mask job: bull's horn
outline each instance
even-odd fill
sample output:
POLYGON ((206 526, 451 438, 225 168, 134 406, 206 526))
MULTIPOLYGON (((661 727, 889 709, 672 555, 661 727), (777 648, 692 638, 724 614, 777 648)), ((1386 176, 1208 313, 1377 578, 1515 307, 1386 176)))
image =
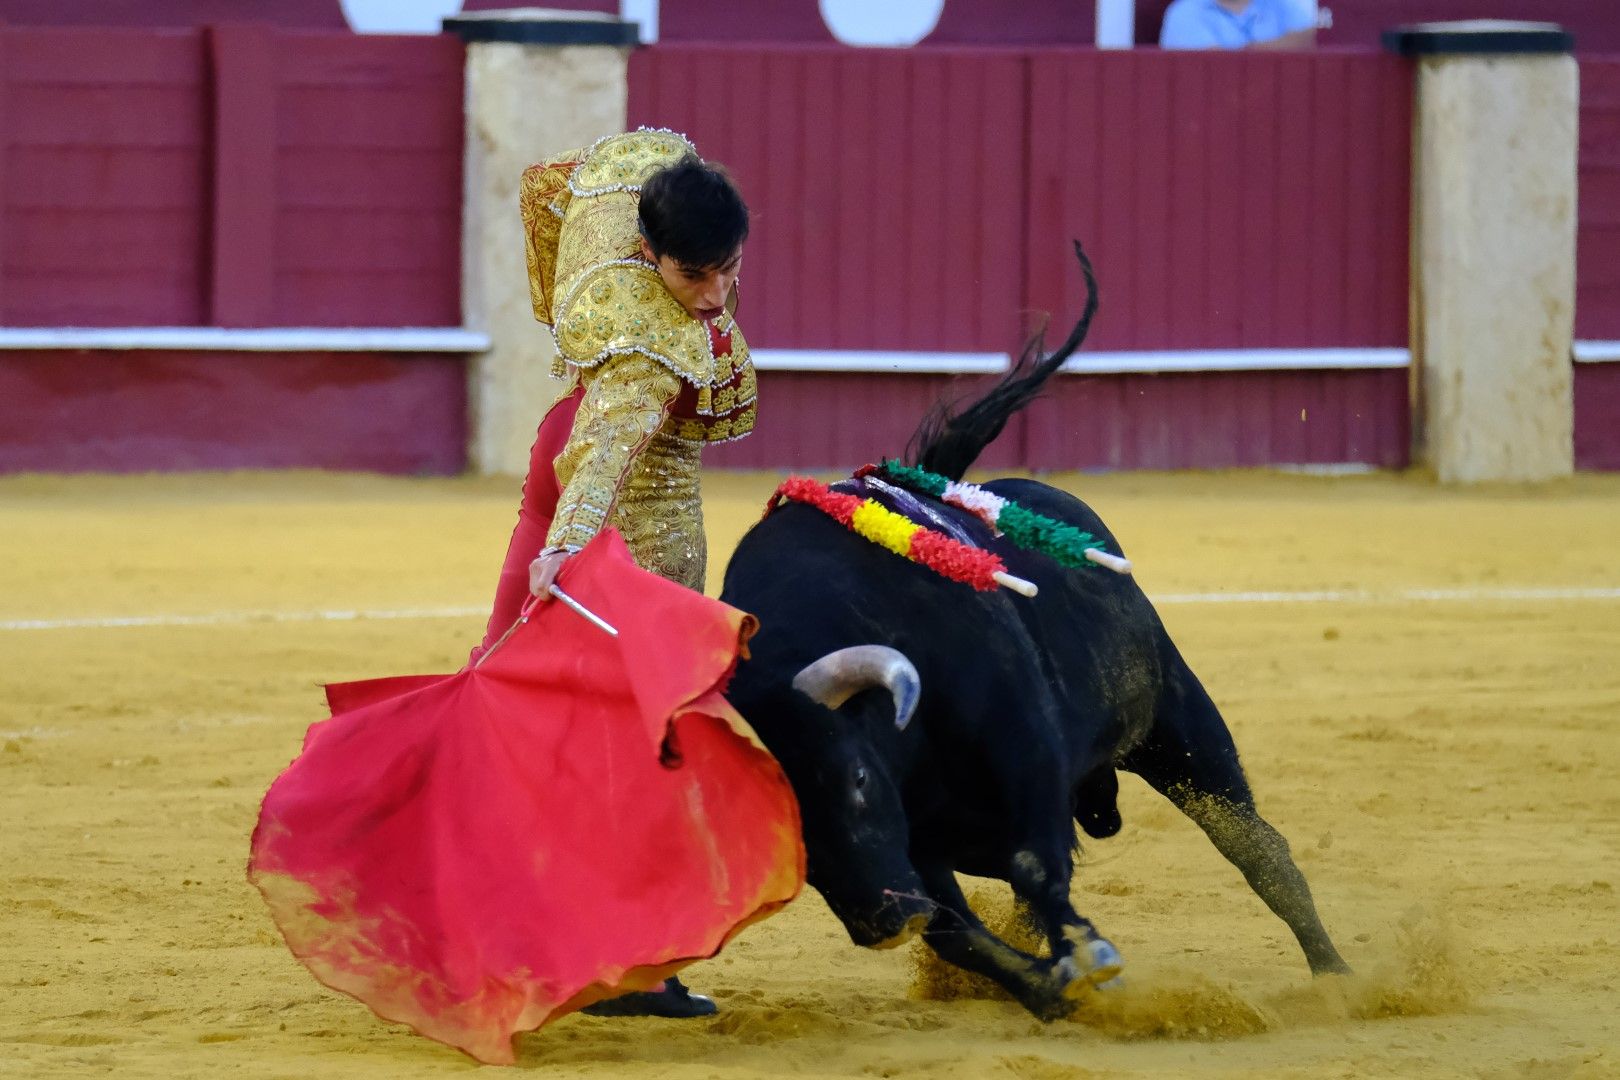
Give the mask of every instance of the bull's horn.
POLYGON ((920 698, 920 677, 913 663, 901 652, 891 647, 876 645, 860 645, 835 651, 806 666, 792 680, 793 687, 824 706, 836 709, 859 691, 881 685, 890 692, 894 704, 896 728, 903 730, 909 722, 920 698))

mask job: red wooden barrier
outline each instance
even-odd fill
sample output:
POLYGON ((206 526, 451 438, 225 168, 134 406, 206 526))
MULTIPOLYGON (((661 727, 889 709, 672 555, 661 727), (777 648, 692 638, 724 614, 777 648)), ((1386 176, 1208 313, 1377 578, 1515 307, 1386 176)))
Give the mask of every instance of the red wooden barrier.
POLYGON ((670 127, 690 135, 702 153, 731 167, 757 216, 742 275, 743 325, 754 345, 779 347, 941 350, 1006 349, 1016 342, 1022 297, 1025 63, 1018 54, 957 51, 901 52, 803 48, 741 49, 671 46, 639 51, 631 59, 629 122, 670 127))
POLYGON ((287 32, 277 36, 274 189, 274 300, 269 325, 455 326, 461 324, 460 263, 463 49, 454 37, 385 37, 287 32))
POLYGON ((319 468, 451 476, 465 468, 466 380, 461 357, 357 353, 59 352, 0 352, 0 474, 19 471, 131 471, 250 468, 319 468))
POLYGON ((1620 470, 1620 362, 1576 364, 1574 375, 1574 451, 1576 467, 1582 469, 1620 470))
POLYGON ((1065 377, 1028 411, 1024 455, 1026 467, 1054 469, 1170 469, 1356 463, 1380 467, 1404 467, 1410 458, 1406 371, 1399 369, 1334 371, 1260 371, 1065 377))
POLYGON ((462 46, 452 38, 357 37, 346 33, 277 32, 265 27, 236 26, 204 31, 0 29, 0 324, 16 325, 459 325, 462 46))
POLYGON ((1620 340, 1620 57, 1584 58, 1580 61, 1579 176, 1575 332, 1578 340, 1620 340))
POLYGON ((191 324, 206 321, 204 256, 209 188, 208 135, 211 120, 205 99, 206 69, 195 31, 0 29, 0 267, 0 324, 27 325, 191 324))
POLYGON ((1084 240, 1103 280, 1104 302, 1092 345, 1109 349, 1405 345, 1411 76, 1405 62, 1376 55, 1284 57, 1052 51, 1018 55, 982 51, 854 54, 813 48, 744 50, 662 47, 637 53, 631 65, 630 121, 684 129, 705 154, 730 164, 758 213, 757 239, 748 252, 744 325, 758 344, 803 347, 1008 349, 1017 341, 1012 312, 1028 309, 1072 316, 1083 293, 1068 239, 1084 240))
POLYGON ((1103 299, 1092 343, 1098 349, 1403 346, 1407 338, 1407 239, 1411 93, 1408 65, 1379 55, 1274 56, 1145 52, 1035 54, 1031 83, 1028 269, 1029 304, 1037 310, 1072 313, 1082 287, 1064 238, 1082 238, 1103 280, 1103 299))

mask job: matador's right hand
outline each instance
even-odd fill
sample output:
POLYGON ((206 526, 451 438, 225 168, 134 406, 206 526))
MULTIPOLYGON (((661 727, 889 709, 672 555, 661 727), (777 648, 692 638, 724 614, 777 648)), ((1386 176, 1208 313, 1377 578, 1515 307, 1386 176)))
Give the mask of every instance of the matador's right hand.
POLYGON ((544 601, 550 600, 549 588, 556 580, 565 562, 573 553, 565 549, 548 549, 529 564, 529 578, 531 594, 544 601))

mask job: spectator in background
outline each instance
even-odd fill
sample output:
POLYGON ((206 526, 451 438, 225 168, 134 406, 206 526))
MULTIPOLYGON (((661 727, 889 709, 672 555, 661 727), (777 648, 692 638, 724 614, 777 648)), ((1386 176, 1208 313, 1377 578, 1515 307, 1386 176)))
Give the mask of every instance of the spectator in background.
POLYGON ((1314 0, 1173 0, 1163 19, 1159 44, 1165 49, 1309 49, 1315 46, 1317 19, 1314 0))

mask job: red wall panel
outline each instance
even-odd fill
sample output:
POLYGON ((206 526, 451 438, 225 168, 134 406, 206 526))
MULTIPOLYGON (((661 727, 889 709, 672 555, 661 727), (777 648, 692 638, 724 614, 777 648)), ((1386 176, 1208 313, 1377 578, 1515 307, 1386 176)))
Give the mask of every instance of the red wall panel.
POLYGON ((23 471, 75 472, 253 468, 327 468, 451 476, 465 469, 466 383, 462 357, 343 353, 277 354, 181 352, 47 352, 0 352, 0 473, 23 471))
POLYGON ((1574 451, 1576 468, 1585 469, 1620 470, 1620 363, 1579 363, 1574 366, 1574 451))
MULTIPOLYGON (((988 447, 975 467, 989 471, 1167 469, 1359 463, 1377 467, 1403 467, 1410 461, 1406 371, 1391 370, 1062 375, 988 447)), ((959 400, 980 394, 988 381, 982 377, 762 372, 759 428, 747 439, 706 451, 706 466, 728 468, 842 469, 902 454, 917 425, 938 399, 959 400)), ((1609 453, 1620 455, 1620 441, 1609 439, 1609 453)))
POLYGON ((1274 371, 1062 376, 1045 397, 1029 407, 1024 435, 1026 467, 1045 470, 1218 468, 1286 464, 1362 463, 1382 467, 1402 467, 1409 462, 1406 371, 1393 369, 1346 371, 1274 371))
POLYGON ((463 49, 455 38, 374 37, 233 27, 214 31, 0 29, 0 292, 0 325, 459 325, 463 49))
POLYGON ((1101 305, 1091 344, 1100 349, 1397 346, 1406 344, 1411 83, 1406 63, 1378 55, 1282 56, 1154 53, 1039 53, 1032 56, 1029 170, 1031 196, 1027 270, 1030 306, 1061 321, 1075 313, 1083 292, 1065 238, 1084 240, 1102 282, 1101 305))
POLYGON ((629 111, 631 124, 669 127, 689 134, 704 155, 729 165, 755 214, 741 285, 741 323, 755 345, 804 348, 1007 349, 1016 343, 1022 302, 1025 61, 1007 53, 861 51, 811 48, 745 49, 662 46, 632 55, 629 111))
MULTIPOLYGON (((990 384, 984 377, 907 374, 846 373, 760 372, 760 407, 758 427, 749 438, 705 450, 704 466, 723 468, 789 468, 797 470, 845 469, 902 455, 918 424, 938 400, 954 401, 973 398, 990 384)), ((981 455, 979 467, 1002 470, 1022 468, 1024 415, 1015 416, 1000 437, 981 455)))
POLYGON ((1620 57, 1600 58, 1584 57, 1580 63, 1579 170, 1575 334, 1579 340, 1620 340, 1620 57))
POLYGON ((451 37, 357 37, 343 34, 285 33, 276 37, 274 295, 269 316, 270 325, 379 325, 428 326, 460 324, 460 235, 462 180, 462 45, 451 37))
POLYGON ((198 34, 188 31, 0 29, 0 260, 0 325, 194 324, 203 318, 207 206, 209 202, 208 113, 204 99, 206 72, 198 34))

